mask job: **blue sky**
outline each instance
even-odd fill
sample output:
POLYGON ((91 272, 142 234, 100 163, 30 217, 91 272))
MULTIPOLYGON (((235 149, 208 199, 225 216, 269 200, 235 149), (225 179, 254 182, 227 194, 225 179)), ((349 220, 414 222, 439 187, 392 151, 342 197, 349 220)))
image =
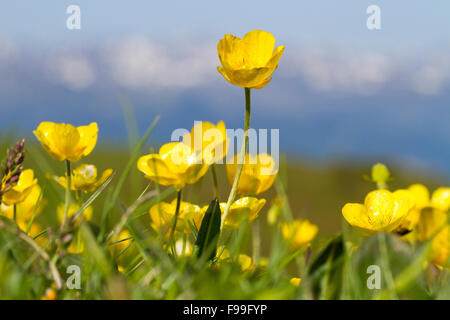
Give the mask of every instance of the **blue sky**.
POLYGON ((219 35, 225 33, 241 34, 247 30, 258 28, 268 30, 275 34, 281 42, 294 41, 301 45, 303 41, 314 43, 342 44, 388 48, 394 44, 407 45, 411 47, 434 46, 449 38, 450 32, 450 3, 445 0, 436 0, 432 2, 421 0, 373 1, 357 0, 335 1, 330 0, 308 1, 280 1, 254 0, 240 1, 232 0, 224 2, 207 0, 195 1, 174 0, 166 1, 81 0, 64 1, 60 0, 28 1, 18 0, 3 4, 0 13, 0 30, 11 34, 24 41, 50 43, 54 41, 66 43, 96 42, 100 38, 109 38, 134 33, 143 33, 152 37, 169 41, 178 40, 183 38, 208 37, 215 39, 219 35), (82 11, 82 31, 69 32, 65 27, 66 14, 65 9, 71 4, 78 4, 82 11), (382 10, 382 31, 370 32, 365 28, 366 8, 372 4, 379 5, 382 10))
POLYGON ((1 131, 17 128, 21 134, 28 134, 43 120, 72 122, 82 124, 91 121, 99 122, 103 140, 125 140, 125 130, 119 98, 125 95, 135 107, 141 132, 158 113, 162 117, 155 134, 160 140, 168 139, 172 130, 179 127, 191 128, 194 120, 225 121, 229 127, 241 127, 242 89, 227 84, 216 71, 218 61, 215 46, 225 32, 241 36, 251 29, 262 29, 272 32, 286 50, 272 81, 267 87, 254 93, 253 124, 254 128, 280 128, 281 150, 300 156, 323 160, 338 158, 379 160, 386 158, 450 175, 450 130, 447 123, 450 116, 450 1, 425 1, 368 1, 358 0, 336 1, 117 1, 98 0, 68 1, 55 0, 33 1, 16 0, 2 4, 0 12, 0 89, 1 131), (366 28, 366 7, 372 4, 380 5, 382 30, 370 31, 366 28), (65 10, 72 3, 81 7, 81 30, 67 30, 65 10))

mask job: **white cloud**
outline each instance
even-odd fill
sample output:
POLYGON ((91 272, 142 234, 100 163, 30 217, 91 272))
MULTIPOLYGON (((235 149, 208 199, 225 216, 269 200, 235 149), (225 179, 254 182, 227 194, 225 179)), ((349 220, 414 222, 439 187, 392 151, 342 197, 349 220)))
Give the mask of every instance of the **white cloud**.
POLYGON ((421 94, 428 95, 432 95, 440 93, 444 87, 450 79, 450 61, 448 54, 441 57, 435 57, 428 59, 432 63, 419 67, 419 69, 412 74, 411 83, 413 90, 421 94))
POLYGON ((0 35, 0 66, 5 65, 13 61, 17 58, 19 52, 18 47, 14 41, 9 37, 5 35, 0 35))
POLYGON ((215 45, 208 45, 183 47, 175 51, 161 45, 156 44, 143 37, 131 37, 107 48, 106 59, 113 77, 116 82, 123 86, 139 89, 146 89, 154 87, 169 87, 182 88, 196 86, 200 85, 208 81, 210 76, 216 71, 217 61, 217 57, 215 45))
POLYGON ((388 81, 392 73, 392 65, 386 56, 379 54, 371 53, 359 54, 347 52, 343 53, 329 52, 322 50, 312 50, 305 52, 299 53, 292 63, 294 67, 289 72, 301 75, 309 86, 317 90, 331 92, 337 91, 352 92, 367 94, 374 93, 377 89, 388 81))
POLYGON ((53 80, 64 85, 72 90, 77 91, 85 89, 91 86, 95 80, 95 75, 93 67, 86 57, 78 56, 62 56, 51 60, 48 64, 48 70, 53 80))

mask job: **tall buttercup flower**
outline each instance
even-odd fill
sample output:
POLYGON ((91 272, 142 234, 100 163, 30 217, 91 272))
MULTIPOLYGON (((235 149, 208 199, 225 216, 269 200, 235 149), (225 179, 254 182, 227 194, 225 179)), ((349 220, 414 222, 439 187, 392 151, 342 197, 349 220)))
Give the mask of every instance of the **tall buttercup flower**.
POLYGON ((271 75, 278 66, 278 63, 286 47, 280 46, 274 49, 275 43, 275 38, 271 33, 259 30, 255 30, 248 33, 241 39, 230 34, 226 34, 219 42, 217 48, 220 62, 222 66, 217 68, 224 78, 232 84, 242 87, 260 89, 264 87, 271 79, 271 75))
POLYGON ((157 154, 151 154, 143 156, 138 160, 137 166, 140 171, 144 173, 146 178, 153 180, 162 185, 167 186, 173 185, 177 190, 181 190, 185 185, 194 183, 204 176, 208 169, 208 165, 202 160, 201 155, 196 153, 192 148, 181 142, 172 142, 162 146, 157 154))
MULTIPOLYGON (((249 154, 246 154, 241 175, 237 189, 237 193, 243 195, 257 195, 269 189, 274 182, 278 172, 275 160, 269 154, 259 154, 258 156, 254 157, 249 154)), ((237 160, 238 162, 239 155, 236 155, 232 164, 227 164, 226 167, 227 176, 230 183, 234 183, 233 182, 238 166, 237 160)))
POLYGON ((386 190, 376 190, 368 193, 363 204, 355 203, 347 203, 342 210, 342 214, 349 224, 360 229, 368 234, 375 232, 390 232, 397 228, 402 221, 414 207, 415 203, 413 197, 409 191, 401 189, 393 192, 386 190))
MULTIPOLYGON (((103 172, 99 179, 98 176, 98 171, 95 165, 89 164, 81 164, 72 171, 71 182, 71 190, 76 191, 81 191, 85 193, 93 192, 101 185, 112 175, 113 171, 112 169, 108 169, 103 172)), ((61 187, 66 188, 67 186, 67 176, 62 176, 58 177, 47 174, 47 177, 52 179, 58 183, 61 187)))
POLYGON ((90 154, 96 145, 98 133, 98 128, 97 123, 92 123, 87 126, 76 127, 70 124, 47 122, 42 122, 34 132, 35 135, 43 147, 51 156, 60 161, 67 160, 75 162, 90 154))
MULTIPOLYGON (((163 202, 154 205, 149 209, 150 223, 151 227, 156 231, 165 235, 169 235, 172 227, 177 205, 177 199, 174 199, 171 203, 163 202)), ((176 226, 176 231, 175 235, 191 233, 191 229, 189 226, 189 222, 199 229, 204 215, 203 210, 197 205, 182 201, 181 200, 178 219, 176 226)))

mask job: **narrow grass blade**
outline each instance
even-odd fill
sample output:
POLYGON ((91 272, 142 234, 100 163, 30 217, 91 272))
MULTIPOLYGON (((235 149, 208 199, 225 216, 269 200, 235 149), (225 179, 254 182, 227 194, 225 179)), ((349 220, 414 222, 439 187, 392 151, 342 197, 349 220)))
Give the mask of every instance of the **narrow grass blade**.
POLYGON ((109 184, 115 176, 115 172, 113 172, 109 178, 92 194, 88 200, 81 205, 79 209, 74 215, 73 221, 74 220, 75 221, 95 200, 105 189, 109 184))

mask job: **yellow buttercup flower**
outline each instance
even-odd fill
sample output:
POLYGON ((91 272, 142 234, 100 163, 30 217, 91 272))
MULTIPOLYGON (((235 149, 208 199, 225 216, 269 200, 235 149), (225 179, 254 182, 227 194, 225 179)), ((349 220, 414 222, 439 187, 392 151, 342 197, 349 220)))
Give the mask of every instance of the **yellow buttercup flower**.
POLYGON ((290 282, 293 286, 298 287, 299 287, 302 281, 302 279, 300 278, 294 277, 290 279, 290 282))
POLYGON ((178 190, 182 189, 185 185, 194 183, 204 176, 208 169, 208 165, 202 160, 201 155, 196 154, 192 148, 181 142, 172 142, 162 146, 160 149, 158 154, 151 154, 143 156, 138 160, 137 166, 140 171, 144 173, 146 178, 153 180, 162 185, 167 186, 173 185, 178 190))
POLYGON ((424 185, 420 184, 414 184, 410 186, 409 185, 408 189, 412 194, 415 200, 415 208, 420 210, 428 206, 430 206, 430 194, 428 190, 424 185))
POLYGON ((376 190, 367 194, 364 204, 354 203, 349 203, 344 206, 342 210, 342 214, 349 224, 366 232, 390 232, 397 228, 402 221, 414 207, 415 203, 412 194, 407 190, 400 189, 394 192, 386 190, 376 190))
POLYGON ((430 194, 427 188, 420 184, 413 184, 408 189, 412 194, 416 204, 415 206, 400 224, 396 231, 402 228, 409 231, 414 230, 403 239, 414 242, 416 240, 423 242, 429 239, 445 224, 447 217, 446 210, 448 210, 447 203, 447 188, 440 188, 435 190, 430 198, 430 194))
POLYGON ((224 78, 232 84, 242 87, 259 89, 264 87, 271 79, 271 75, 275 70, 282 55, 285 48, 284 46, 279 46, 274 51, 275 41, 273 35, 266 31, 255 30, 248 33, 241 39, 230 34, 226 34, 219 42, 217 48, 220 61, 223 67, 217 67, 218 71, 222 74, 224 78))
MULTIPOLYGON (((254 265, 251 257, 245 254, 240 254, 237 258, 237 262, 239 265, 241 269, 241 271, 250 271, 254 269, 256 265, 254 265)), ((218 259, 217 266, 221 266, 219 265, 224 262, 230 261, 231 258, 230 251, 222 246, 219 246, 217 250, 217 257, 218 259)))
POLYGON ((183 136, 183 142, 197 153, 200 153, 203 161, 210 165, 218 162, 226 156, 228 148, 229 140, 227 137, 226 128, 223 121, 220 121, 215 125, 209 122, 197 122, 192 129, 191 132, 183 136))
MULTIPOLYGON (((112 175, 113 171, 112 169, 106 169, 98 180, 97 178, 98 172, 96 166, 91 164, 81 164, 76 168, 72 171, 71 182, 71 190, 76 191, 82 191, 85 193, 93 192, 101 185, 112 175)), ((56 181, 59 185, 65 189, 67 186, 67 176, 62 176, 58 177, 47 174, 47 177, 52 179, 56 181)))
POLYGON ((448 225, 443 229, 436 235, 432 241, 431 246, 429 257, 430 261, 437 267, 441 269, 450 265, 448 261, 450 256, 450 225, 448 225))
MULTIPOLYGON (((249 154, 246 154, 241 176, 238 185, 238 194, 245 195, 257 195, 269 189, 274 182, 278 172, 275 160, 269 154, 259 154, 258 156, 254 157, 249 154)), ((232 164, 226 164, 226 170, 228 179, 231 185, 232 184, 237 170, 239 155, 236 155, 232 164)))
MULTIPOLYGON (((71 203, 68 210, 67 215, 67 219, 69 219, 74 216, 75 213, 80 209, 79 205, 75 203, 71 203)), ((91 218, 93 213, 93 209, 91 205, 84 210, 82 214, 83 218, 85 221, 89 221, 91 218)), ((57 208, 57 216, 60 223, 64 222, 63 221, 64 213, 64 203, 61 203, 57 208)), ((78 221, 75 221, 75 227, 78 223, 78 221)))
POLYGON ((290 222, 282 222, 278 225, 281 230, 282 237, 288 242, 290 250, 295 250, 300 248, 304 245, 310 242, 314 239, 317 234, 319 229, 317 225, 313 224, 307 219, 297 219, 290 222))
MULTIPOLYGON (((24 219, 28 220, 34 215, 36 216, 40 214, 45 204, 45 200, 41 196, 42 191, 41 187, 37 184, 32 186, 32 187, 30 192, 22 202, 16 204, 16 215, 18 219, 24 219)), ((14 209, 13 205, 7 205, 3 202, 0 207, 0 211, 7 217, 12 220, 14 216, 14 209)))
MULTIPOLYGON (((259 199, 252 197, 244 197, 237 200, 231 205, 230 210, 225 222, 225 227, 237 228, 241 225, 244 220, 250 222, 256 219, 259 213, 267 201, 264 199, 259 199)), ((226 203, 220 203, 221 213, 223 214, 224 210, 226 206, 226 203)), ((208 206, 203 207, 203 211, 206 212, 208 206)))
POLYGON ((28 195, 29 195, 33 188, 37 184, 37 180, 34 176, 34 173, 32 169, 27 169, 22 171, 16 184, 8 191, 4 194, 2 198, 2 202, 7 205, 12 205, 17 204, 25 200, 28 195))
POLYGON ((450 208, 450 188, 442 187, 435 190, 432 195, 431 202, 431 206, 435 208, 444 212, 447 212, 450 208))
POLYGON ((252 258, 249 256, 244 254, 240 254, 238 257, 238 262, 240 266, 242 271, 249 271, 253 270, 255 266, 254 265, 252 262, 252 258))
POLYGON ((89 155, 95 147, 97 141, 98 129, 97 123, 92 123, 87 126, 76 127, 70 124, 47 122, 42 122, 34 132, 35 135, 43 147, 51 156, 60 161, 67 160, 76 162, 85 156, 89 155))
MULTIPOLYGON (((171 203, 161 202, 151 207, 149 211, 151 227, 156 231, 166 235, 169 235, 172 228, 176 209, 177 201, 175 198, 171 203)), ((188 220, 199 230, 204 213, 202 209, 198 206, 181 200, 179 213, 176 228, 176 234, 187 234, 191 233, 191 228, 189 227, 188 220)))

